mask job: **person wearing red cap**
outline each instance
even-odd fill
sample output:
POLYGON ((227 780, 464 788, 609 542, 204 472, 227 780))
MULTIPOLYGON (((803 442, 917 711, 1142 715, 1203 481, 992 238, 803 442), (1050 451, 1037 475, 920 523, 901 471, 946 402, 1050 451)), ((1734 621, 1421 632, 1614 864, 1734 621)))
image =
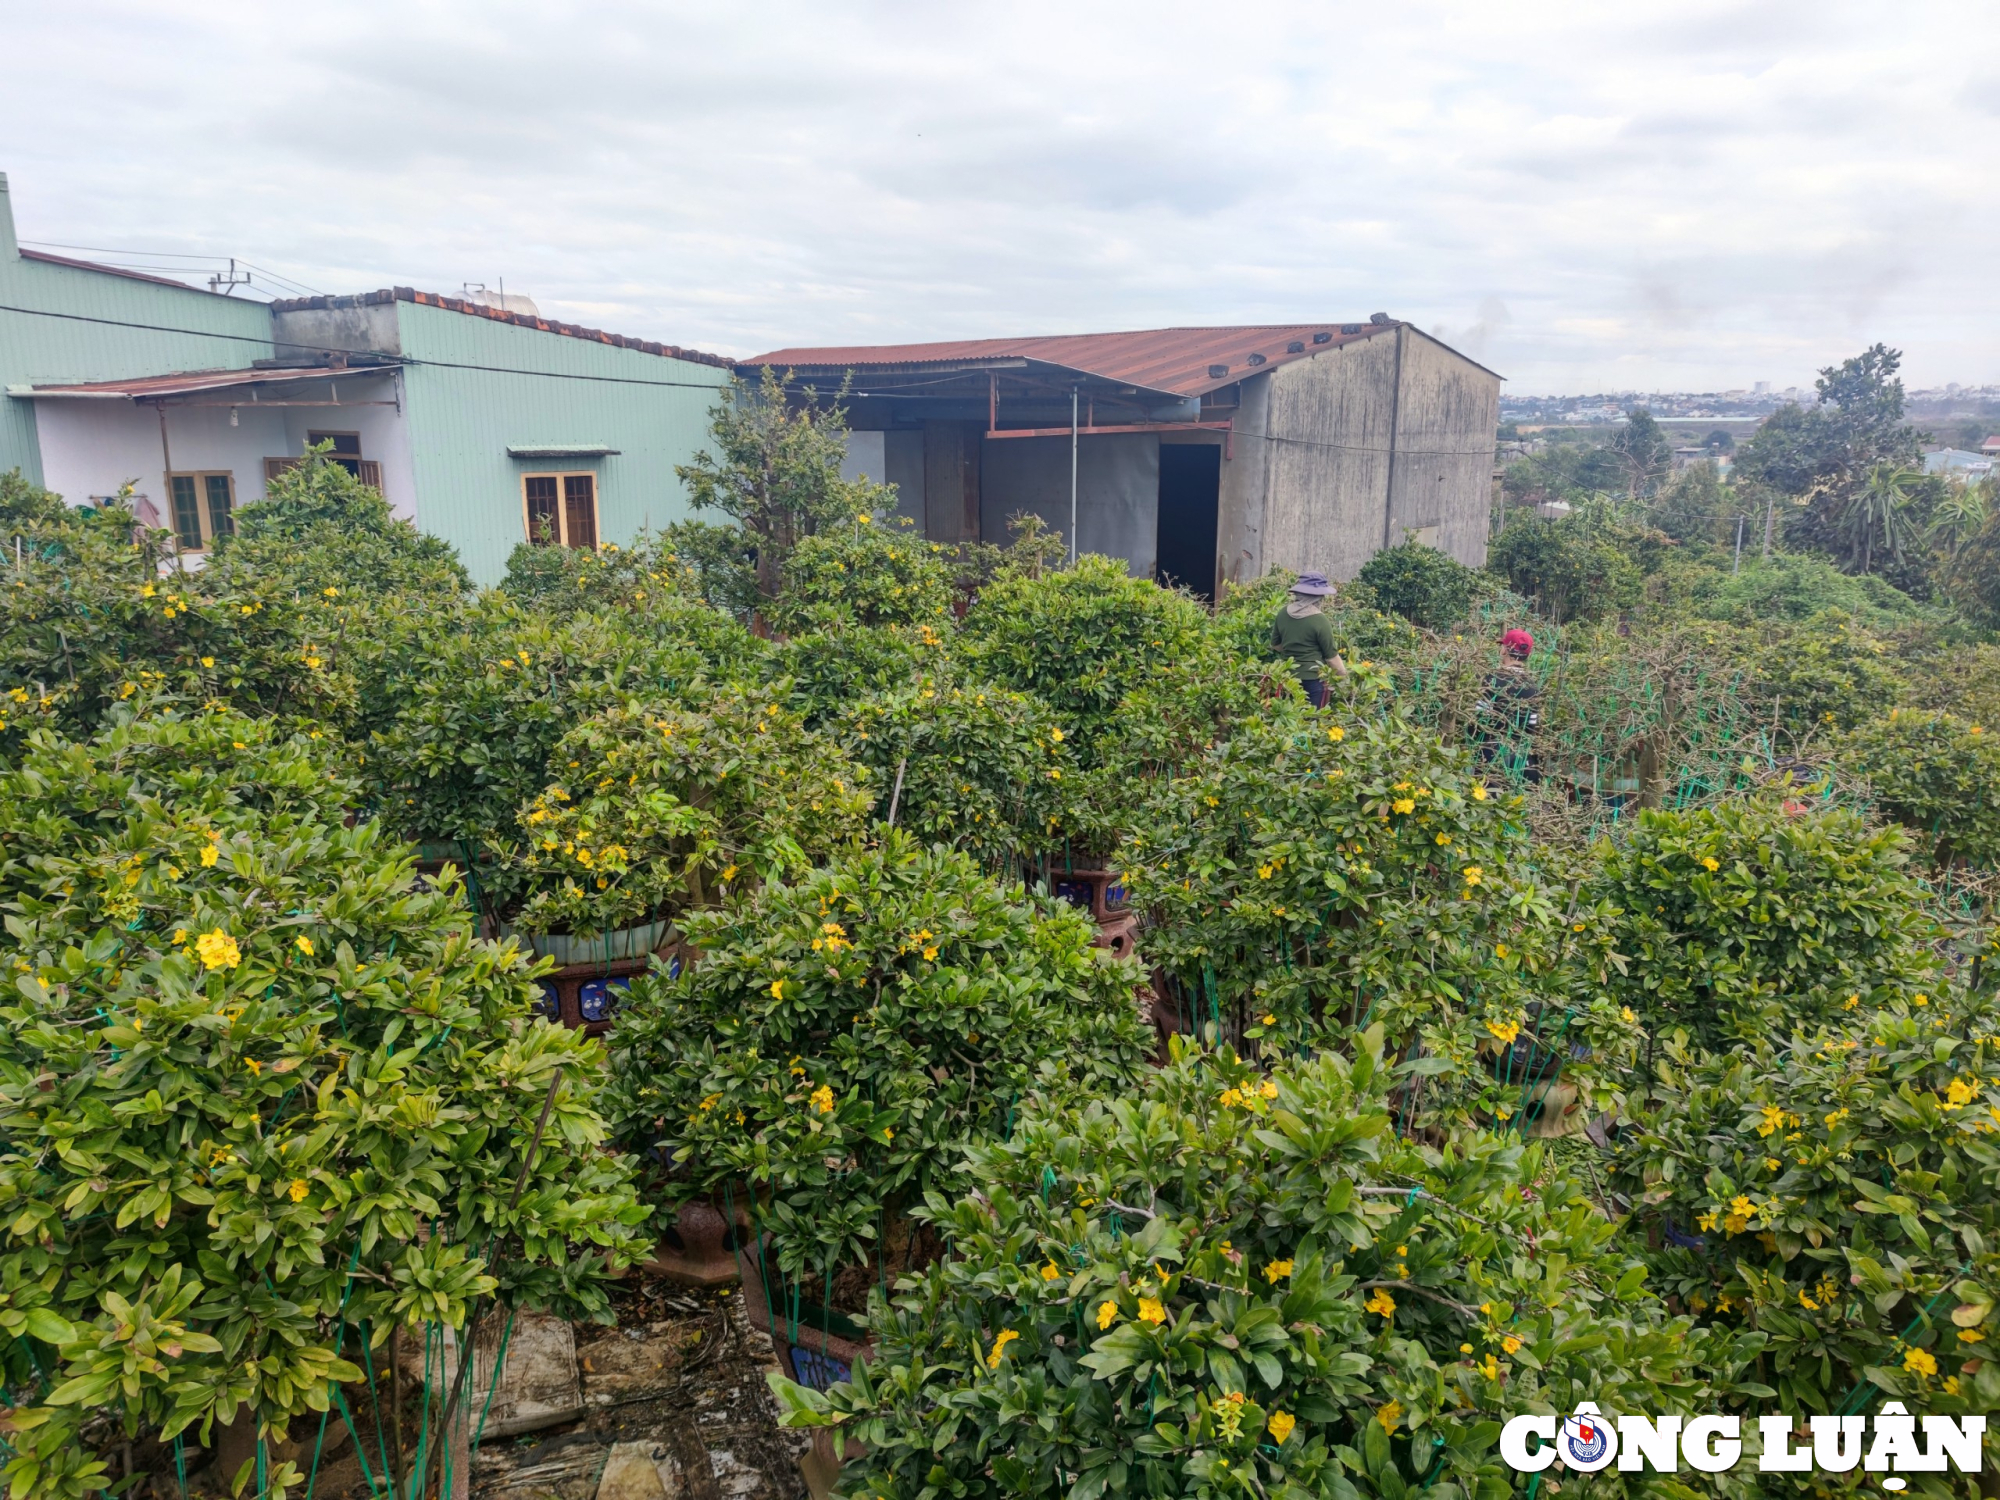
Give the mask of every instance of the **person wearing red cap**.
POLYGON ((1489 679, 1487 695, 1477 705, 1479 720, 1477 755, 1483 765, 1498 765, 1531 784, 1540 781, 1540 771, 1534 749, 1534 737, 1539 728, 1539 689, 1527 667, 1535 645, 1532 634, 1516 626, 1504 632, 1499 641, 1502 657, 1499 670, 1489 679))
POLYGON ((1330 621, 1324 612, 1322 601, 1335 593, 1335 589, 1321 573, 1303 573, 1291 586, 1290 599, 1274 620, 1269 641, 1270 648, 1289 659, 1311 704, 1322 708, 1327 701, 1328 685, 1323 671, 1330 669, 1338 676, 1346 676, 1348 668, 1337 650, 1330 621))

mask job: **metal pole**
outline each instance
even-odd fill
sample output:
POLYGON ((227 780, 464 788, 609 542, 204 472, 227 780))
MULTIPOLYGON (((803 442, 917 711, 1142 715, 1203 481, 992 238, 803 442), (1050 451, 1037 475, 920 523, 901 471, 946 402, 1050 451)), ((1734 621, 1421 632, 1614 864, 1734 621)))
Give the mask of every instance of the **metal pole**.
POLYGON ((1740 572, 1740 564, 1745 524, 1747 520, 1747 516, 1739 515, 1732 573, 1733 575, 1740 572))
POLYGON ((1767 508, 1763 546, 1763 559, 1768 561, 1771 555, 1774 513, 1775 491, 1767 494, 1767 508))
POLYGON ((1077 523, 1078 429, 1078 387, 1072 386, 1072 413, 1071 434, 1072 440, 1069 545, 1069 560, 1072 567, 1076 563, 1078 554, 1077 541, 1077 523))

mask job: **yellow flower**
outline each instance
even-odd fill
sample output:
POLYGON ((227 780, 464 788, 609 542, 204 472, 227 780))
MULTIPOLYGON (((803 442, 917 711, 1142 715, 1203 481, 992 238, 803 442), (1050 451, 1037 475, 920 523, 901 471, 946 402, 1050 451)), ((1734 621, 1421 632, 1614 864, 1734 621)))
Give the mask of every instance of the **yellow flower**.
POLYGON ((997 1334, 991 1351, 986 1360, 989 1369, 998 1370, 1004 1350, 1007 1344, 1020 1338, 1018 1333, 1012 1330, 1003 1330, 997 1334))
POLYGON ((201 664, 204 668, 213 668, 215 659, 211 656, 204 656, 200 658, 201 664))
POLYGON ((1704 858, 1701 862, 1704 868, 1710 872, 1716 872, 1719 868, 1719 861, 1712 856, 1704 858))
POLYGON ((1294 1269, 1294 1262, 1290 1259, 1272 1260, 1264 1269, 1267 1280, 1274 1284, 1291 1276, 1294 1269))
POLYGON ((1509 949, 1504 943, 1496 944, 1496 956, 1505 959, 1509 954, 1509 949))
POLYGON ((308 1195, 309 1189, 308 1183, 303 1179, 295 1179, 290 1183, 289 1196, 293 1202, 300 1202, 308 1195))
POLYGON ((314 955, 314 947, 310 939, 304 936, 299 936, 295 941, 295 946, 300 952, 309 957, 314 955))
POLYGON ((1963 1080, 1954 1079, 1948 1087, 1947 1099, 1943 1107, 1949 1110, 1958 1109, 1978 1098, 1978 1087, 1963 1080))
POLYGON ((1064 738, 1062 730, 1058 727, 1052 727, 1050 734, 1052 742, 1060 743, 1064 738))
POLYGON ((1621 1008, 1621 1018, 1626 1022, 1630 1023, 1636 1020, 1635 1012, 1628 1006, 1621 1008))
POLYGON ((1268 1078, 1259 1086, 1259 1094, 1266 1099, 1275 1099, 1278 1094, 1278 1088, 1274 1081, 1268 1078))
POLYGON ((1240 1106, 1243 1102, 1243 1097, 1239 1090, 1231 1088, 1222 1092, 1219 1098, 1219 1103, 1228 1109, 1240 1106))
POLYGON ((203 848, 199 856, 201 865, 205 868, 213 867, 217 863, 219 856, 219 847, 212 843, 203 848))
POLYGON ((1118 1314, 1117 1302, 1107 1299, 1100 1306, 1097 1312, 1097 1323, 1100 1330, 1107 1330, 1118 1314))
POLYGON ((770 986, 769 993, 773 999, 783 999, 783 980, 774 980, 770 986))
POLYGON ((339 589, 333 586, 329 586, 322 591, 324 596, 330 598, 336 598, 339 594, 339 589))
POLYGON ((1343 727, 1337 725, 1328 728, 1328 737, 1331 742, 1338 743, 1344 740, 1345 732, 1343 727))
POLYGON ((1296 1418, 1281 1410, 1273 1412, 1267 1423, 1267 1429, 1275 1442, 1282 1446, 1296 1427, 1296 1418))
POLYGON ((1762 1137, 1768 1137, 1783 1126, 1785 1113, 1781 1108, 1765 1104, 1761 1109, 1761 1121, 1757 1128, 1758 1134, 1762 1137))
POLYGON ((1414 811, 1415 803, 1413 798, 1404 797, 1392 800, 1392 811, 1398 814, 1408 814, 1414 811))
POLYGON ((1495 1356, 1489 1353, 1481 1364, 1480 1369, 1485 1378, 1490 1381, 1499 1379, 1501 1371, 1495 1356))
POLYGON ((1059 1267, 1054 1262, 1048 1262, 1041 1269, 1041 1277, 1046 1281, 1052 1281, 1059 1278, 1061 1274, 1059 1267))
POLYGON ((245 1059, 245 1067, 254 1075, 261 1075, 262 1063, 255 1059, 245 1059))
POLYGON ((1378 1287, 1363 1305, 1365 1310, 1379 1315, 1386 1319, 1392 1318, 1397 1305, 1385 1289, 1378 1287))
POLYGON ((1385 1433, 1393 1433, 1399 1424, 1403 1415, 1403 1409, 1398 1401, 1391 1400, 1379 1409, 1375 1416, 1375 1420, 1380 1423, 1385 1433))
POLYGON ((1450 835, 1444 833, 1440 833, 1435 836, 1434 842, 1440 846, 1449 846, 1453 841, 1450 835))
POLYGON ((1468 866, 1461 872, 1466 885, 1470 887, 1479 885, 1483 878, 1483 868, 1478 866, 1468 866))
POLYGON ((1697 1216, 1697 1228, 1704 1232, 1713 1230, 1718 1222, 1719 1214, 1715 1211, 1710 1211, 1697 1216))
POLYGON ((197 952, 207 971, 235 968, 241 961, 240 949, 232 936, 218 928, 200 936, 196 941, 197 952))
POLYGON ((1860 1000, 1858 995, 1851 995, 1843 1004, 1843 1010, 1852 1010, 1858 1007, 1860 1000))
POLYGON ((1521 1347, 1522 1342, 1518 1337, 1509 1335, 1502 1340, 1502 1348, 1504 1353, 1510 1356, 1514 1355, 1521 1347))
POLYGON ((1935 1376, 1938 1367, 1935 1357, 1923 1349, 1913 1347, 1907 1351, 1903 1361, 1903 1366, 1906 1371, 1926 1378, 1935 1376))
POLYGON ((1519 1023, 1511 1021, 1500 1024, 1488 1018, 1485 1023, 1487 1030, 1503 1044, 1510 1045, 1517 1039, 1520 1029, 1519 1023))
POLYGON ((1472 789, 1471 795, 1475 801, 1482 801, 1487 800, 1489 794, 1483 785, 1475 783, 1472 789))
POLYGON ((822 1114, 833 1112, 834 1106, 834 1096, 830 1086, 823 1084, 810 1095, 810 1101, 817 1111, 822 1114))
POLYGON ((1266 1026, 1275 1025, 1277 1019, 1274 1013, 1267 1013, 1262 1018, 1262 1024, 1266 1026))
POLYGON ((923 958, 927 961, 935 962, 937 958, 939 950, 936 946, 928 947, 923 950, 923 958))
POLYGON ((1459 1347, 1459 1353, 1469 1355, 1474 1352, 1473 1347, 1470 1343, 1462 1343, 1459 1347))
POLYGON ((1975 1343, 1983 1340, 1986 1336, 1981 1328, 1960 1329, 1957 1336, 1960 1341, 1966 1343, 1975 1343))
POLYGON ((1849 1117, 1849 1112, 1845 1107, 1825 1115, 1824 1120, 1826 1128, 1830 1130, 1849 1117))
POLYGON ((1165 1322, 1166 1314, 1162 1301, 1156 1298, 1144 1297, 1139 1299, 1138 1315, 1142 1322, 1157 1325, 1165 1322))

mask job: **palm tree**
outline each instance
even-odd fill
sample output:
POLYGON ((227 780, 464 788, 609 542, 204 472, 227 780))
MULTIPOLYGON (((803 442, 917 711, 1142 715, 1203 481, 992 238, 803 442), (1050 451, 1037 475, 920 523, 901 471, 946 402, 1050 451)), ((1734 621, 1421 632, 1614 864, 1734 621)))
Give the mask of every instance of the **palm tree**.
POLYGON ((1870 572, 1878 549, 1899 560, 1906 544, 1915 539, 1915 528, 1906 510, 1910 494, 1924 476, 1907 466, 1890 462, 1874 463, 1860 485, 1848 493, 1836 512, 1835 525, 1847 544, 1849 565, 1864 575, 1870 572))
POLYGON ((1986 485, 1952 484, 1935 509, 1929 530, 1930 537, 1946 546, 1948 560, 1955 560, 1966 539, 1975 534, 1985 525, 1988 515, 1988 498, 1986 485))

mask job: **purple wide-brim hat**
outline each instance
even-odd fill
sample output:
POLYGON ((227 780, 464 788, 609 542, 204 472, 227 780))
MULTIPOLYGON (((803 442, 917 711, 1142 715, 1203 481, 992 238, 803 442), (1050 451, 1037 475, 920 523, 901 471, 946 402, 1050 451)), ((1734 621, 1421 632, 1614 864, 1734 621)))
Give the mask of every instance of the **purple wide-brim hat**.
POLYGON ((1290 587, 1290 593, 1315 596, 1324 596, 1333 594, 1335 590, 1322 573, 1306 573, 1299 576, 1290 587))

